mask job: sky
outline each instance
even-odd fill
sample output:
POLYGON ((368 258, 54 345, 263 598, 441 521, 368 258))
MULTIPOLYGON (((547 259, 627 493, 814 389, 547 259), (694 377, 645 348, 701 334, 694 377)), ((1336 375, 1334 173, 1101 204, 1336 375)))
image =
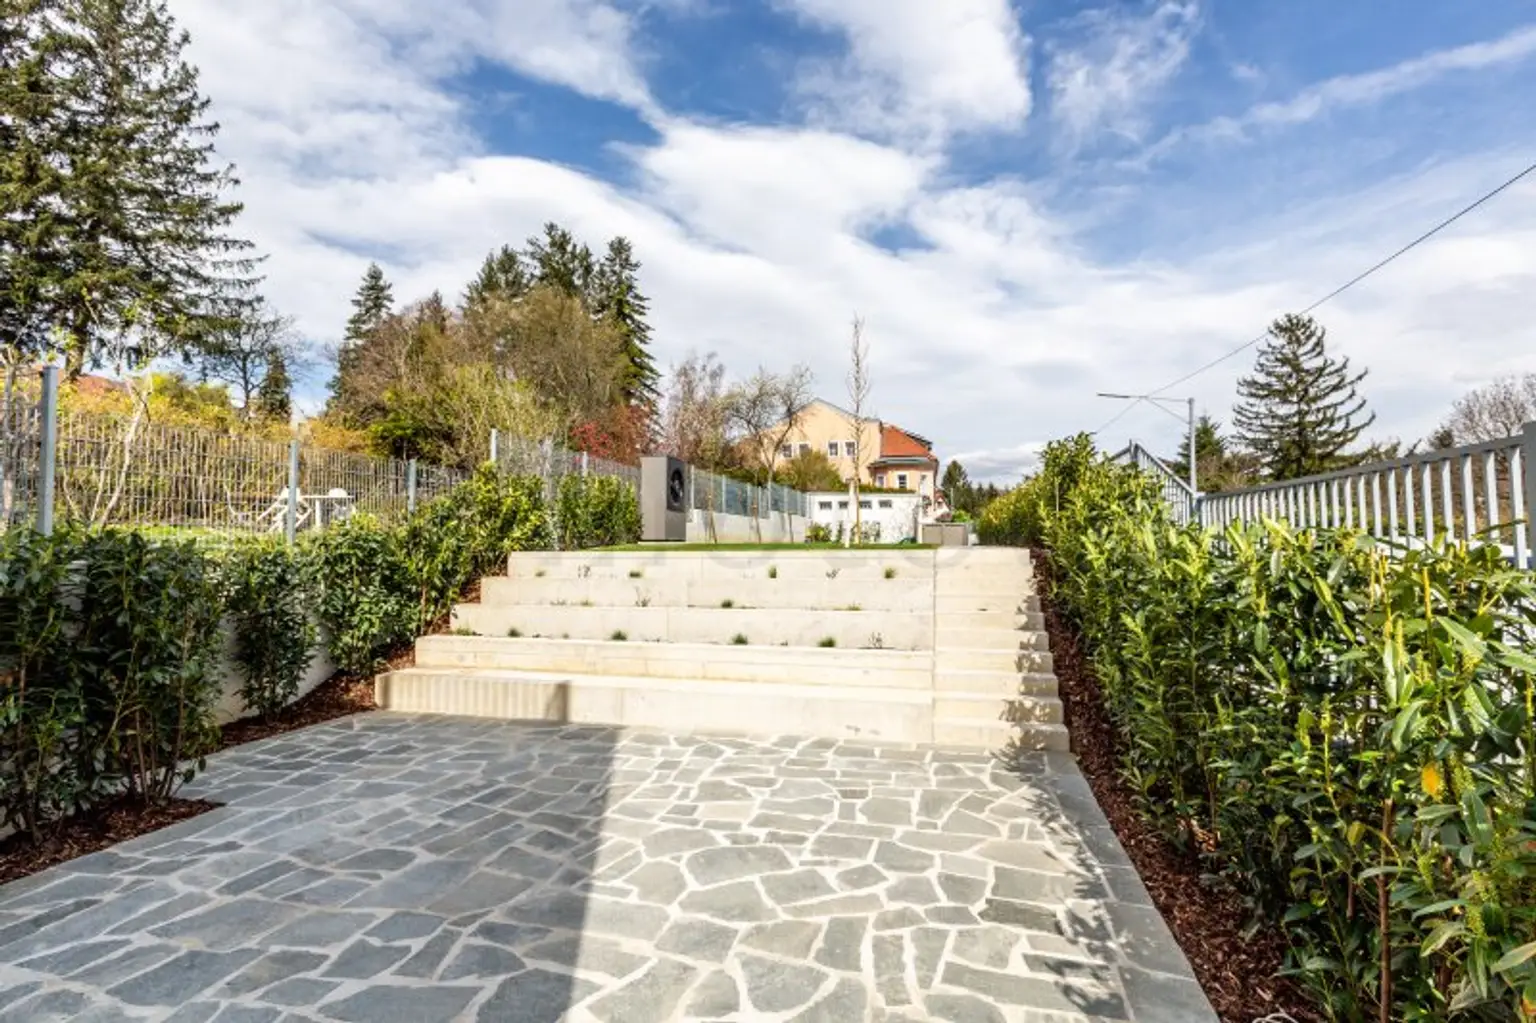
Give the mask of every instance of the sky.
MULTIPOLYGON (((821 397, 844 404, 850 320, 862 316, 871 350, 874 414, 928 437, 978 479, 1017 480, 1047 440, 1089 429, 1111 450, 1132 437, 1171 453, 1183 429, 1176 418, 1143 403, 1106 425, 1122 408, 1095 392, 1152 392, 1258 335, 1280 314, 1303 308, 1536 160, 1536 1, 1198 0, 438 0, 169 0, 221 129, 217 148, 241 177, 239 230, 266 254, 266 294, 321 349, 339 340, 362 271, 377 260, 405 302, 437 290, 456 298, 488 251, 560 222, 597 250, 622 233, 636 246, 660 366, 713 350, 735 376, 808 363, 821 397)), ((1536 371, 1536 174, 1318 311, 1333 350, 1369 372, 1361 389, 1377 416, 1371 439, 1422 439, 1462 393, 1503 374, 1536 371)), ((1252 349, 1169 391, 1225 423, 1252 349)), ((323 399, 323 371, 299 396, 312 411, 323 399)))

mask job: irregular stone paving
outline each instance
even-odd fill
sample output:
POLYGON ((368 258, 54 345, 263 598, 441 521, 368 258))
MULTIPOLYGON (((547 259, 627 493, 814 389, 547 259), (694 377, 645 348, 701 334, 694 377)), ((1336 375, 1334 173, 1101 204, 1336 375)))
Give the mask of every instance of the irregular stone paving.
POLYGON ((863 1020, 1204 1023, 1215 1018, 1070 757, 1039 753, 1012 771, 976 752, 818 740, 675 737, 597 729, 372 713, 220 753, 187 794, 225 802, 225 808, 0 889, 0 1021, 327 1023, 578 1020, 605 1023, 721 1019, 839 1023, 863 1020))

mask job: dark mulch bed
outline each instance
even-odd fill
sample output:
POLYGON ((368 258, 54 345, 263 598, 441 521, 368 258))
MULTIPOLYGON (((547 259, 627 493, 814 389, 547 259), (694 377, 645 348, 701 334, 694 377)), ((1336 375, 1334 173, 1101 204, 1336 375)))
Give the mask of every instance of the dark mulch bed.
POLYGON ((0 885, 15 880, 215 809, 219 804, 203 800, 174 799, 163 805, 146 805, 134 799, 125 797, 96 807, 63 823, 57 835, 45 843, 34 844, 14 834, 0 841, 0 885))
POLYGON ((1118 741, 1095 676, 1079 646, 1077 635, 1050 598, 1050 564, 1042 552, 1034 551, 1035 572, 1042 581, 1042 605, 1073 751, 1100 805, 1192 967, 1209 1000, 1224 1023, 1246 1023, 1283 1011, 1302 1023, 1320 1020, 1306 995, 1291 981, 1277 977, 1286 949, 1283 937, 1271 931, 1248 938, 1242 932, 1250 916, 1237 896, 1208 882, 1198 858, 1171 845, 1137 814, 1133 794, 1119 773, 1118 741))
MULTIPOLYGON (((0 885, 148 833, 216 808, 219 804, 203 800, 174 799, 163 805, 148 806, 130 799, 119 799, 77 815, 63 824, 57 836, 45 843, 33 844, 14 834, 0 841, 0 885)), ((336 675, 272 718, 246 718, 226 725, 221 730, 220 750, 376 708, 372 676, 336 675)), ((414 658, 413 650, 407 647, 388 659, 388 670, 410 665, 414 658)))

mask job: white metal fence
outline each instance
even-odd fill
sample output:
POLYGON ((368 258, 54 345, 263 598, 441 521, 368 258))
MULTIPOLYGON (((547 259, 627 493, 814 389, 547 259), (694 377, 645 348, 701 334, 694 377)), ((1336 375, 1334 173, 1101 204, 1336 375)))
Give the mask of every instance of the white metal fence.
POLYGON ((1353 528, 1396 544, 1416 545, 1447 537, 1473 544, 1496 544, 1515 565, 1536 568, 1536 533, 1530 512, 1536 504, 1536 423, 1528 423, 1520 435, 1352 467, 1346 469, 1234 491, 1194 496, 1168 467, 1134 443, 1119 454, 1160 479, 1176 521, 1189 522, 1191 514, 1203 525, 1215 528, 1270 519, 1284 521, 1298 528, 1353 528))
POLYGON ((1134 440, 1114 457, 1119 460, 1129 461, 1158 480, 1163 496, 1169 507, 1174 521, 1182 525, 1195 521, 1199 513, 1198 495, 1190 488, 1189 484, 1160 459, 1134 440))

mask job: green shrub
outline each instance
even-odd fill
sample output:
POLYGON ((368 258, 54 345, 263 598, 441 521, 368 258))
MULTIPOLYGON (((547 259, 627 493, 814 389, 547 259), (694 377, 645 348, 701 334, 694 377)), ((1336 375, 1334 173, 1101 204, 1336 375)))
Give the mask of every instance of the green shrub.
POLYGON ((205 552, 192 543, 153 541, 131 531, 108 530, 86 535, 74 552, 77 562, 75 627, 71 630, 69 666, 81 710, 74 743, 77 776, 86 802, 117 790, 152 802, 168 798, 218 742, 215 708, 222 690, 218 669, 222 604, 217 568, 205 552))
POLYGON ((66 538, 46 538, 27 529, 0 530, 0 683, 0 792, 4 825, 29 835, 41 835, 51 821, 72 810, 79 796, 74 759, 68 755, 68 740, 80 723, 82 709, 69 667, 71 615, 64 596, 73 549, 66 538))
POLYGON ((1014 535, 1038 538, 1050 552, 1054 597, 1082 634, 1114 725, 1122 732, 1122 766, 1146 814, 1171 838, 1198 853, 1292 946, 1288 969, 1312 991, 1330 1019, 1527 1019, 1536 1002, 1536 660, 1527 650, 1536 620, 1536 577, 1507 566, 1497 548, 1450 545, 1395 551, 1352 531, 1293 532, 1283 523, 1213 532, 1173 525, 1152 481, 1131 469, 1095 458, 1086 437, 1050 446, 1042 472, 1028 487, 1040 495, 1014 535))
POLYGON ((823 544, 832 542, 833 534, 831 528, 825 524, 811 523, 806 527, 805 542, 811 544, 823 544))
MULTIPOLYGON (((330 658, 340 670, 360 675, 372 671, 385 649, 415 639, 424 593, 407 563, 400 530, 360 514, 324 531, 305 536, 300 551, 314 591, 316 612, 327 635, 330 658)), ((418 563, 418 580, 423 571, 418 563)))
POLYGON ((226 615, 234 635, 234 660, 242 679, 240 694, 246 711, 264 717, 272 716, 293 701, 312 660, 317 637, 310 611, 313 603, 309 579, 296 549, 277 539, 265 538, 244 541, 233 546, 223 560, 226 600, 226 615))
POLYGON ((570 475, 561 480, 557 497, 558 542, 561 549, 575 550, 637 543, 640 538, 640 515, 637 494, 627 482, 616 477, 570 475))

